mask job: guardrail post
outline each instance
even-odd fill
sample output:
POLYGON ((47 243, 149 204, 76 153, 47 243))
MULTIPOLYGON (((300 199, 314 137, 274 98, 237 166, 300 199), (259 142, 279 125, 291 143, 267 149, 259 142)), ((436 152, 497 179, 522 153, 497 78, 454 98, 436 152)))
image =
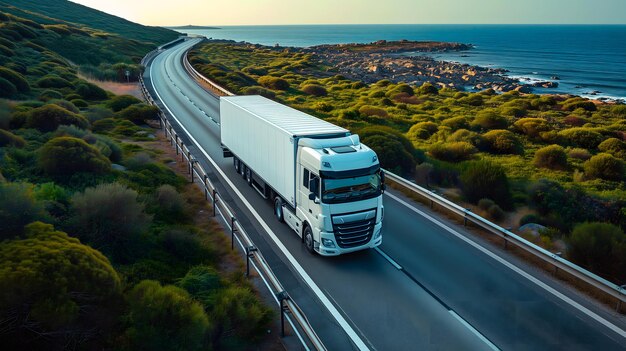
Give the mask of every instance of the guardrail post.
POLYGON ((175 138, 175 143, 176 155, 179 155, 179 151, 178 146, 179 148, 178 140, 178 136, 176 133, 175 138))
POLYGON ((258 249, 254 246, 247 246, 245 252, 246 250, 246 263, 247 261, 246 268, 246 276, 249 277, 250 271, 249 267, 250 265, 250 258, 254 256, 254 252, 258 251, 258 249))
MULTIPOLYGON (((467 227, 467 219, 468 221, 467 214, 469 212, 471 212, 471 209, 470 208, 466 208, 465 210, 464 217, 464 227, 467 227)), ((432 204, 432 199, 431 202, 432 204)))
POLYGON ((216 191, 215 188, 212 192, 213 204, 213 217, 217 216, 216 215, 216 210, 217 202, 216 191))
POLYGON ((236 218, 233 216, 231 216, 231 250, 234 250, 234 240, 235 230, 236 232, 235 224, 236 218))
POLYGON ((284 319, 285 314, 288 309, 286 305, 286 301, 290 298, 287 292, 283 290, 277 293, 276 296, 280 303, 281 317, 281 337, 285 337, 285 326, 284 319))
MULTIPOLYGON (((554 265, 554 275, 556 276, 558 275, 559 267, 556 265, 554 265)), ((561 257, 562 253, 560 252, 555 253, 556 256, 561 257)))
POLYGON ((193 159, 190 156, 189 161, 190 159, 189 165, 190 179, 191 183, 194 183, 194 164, 199 162, 197 161, 199 160, 193 159))
POLYGON ((203 176, 203 186, 204 190, 205 200, 208 200, 208 189, 206 183, 207 185, 207 179, 208 177, 205 173, 203 176))

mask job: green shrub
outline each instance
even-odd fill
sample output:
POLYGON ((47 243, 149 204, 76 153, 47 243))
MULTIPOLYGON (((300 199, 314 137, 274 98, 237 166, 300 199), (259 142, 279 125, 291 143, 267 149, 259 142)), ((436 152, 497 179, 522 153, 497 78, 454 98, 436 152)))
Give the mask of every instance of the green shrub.
POLYGON ((43 145, 38 151, 38 163, 45 173, 54 176, 70 176, 77 172, 89 172, 97 174, 105 173, 110 171, 111 165, 108 159, 101 155, 97 149, 80 139, 69 137, 58 137, 50 140, 43 145))
POLYGON ((609 223, 587 222, 575 226, 573 231, 568 241, 569 245, 568 258, 574 262, 596 273, 612 279, 626 279, 626 236, 622 230, 618 227, 609 223))
POLYGON ((72 87, 72 84, 68 81, 58 76, 58 75, 51 74, 43 77, 36 81, 36 86, 43 88, 61 88, 72 87))
POLYGON ((222 349, 221 344, 221 340, 228 336, 228 331, 232 330, 237 337, 241 340, 257 341, 265 335, 273 317, 272 310, 262 304, 252 290, 248 288, 232 286, 228 288, 221 290, 216 297, 215 308, 211 311, 218 327, 214 331, 213 340, 215 349, 222 349))
POLYGON ((563 130, 558 132, 559 136, 560 136, 567 140, 568 143, 579 147, 590 149, 594 149, 603 141, 604 137, 599 133, 593 130, 588 128, 581 127, 579 128, 572 128, 563 130))
POLYGON ((93 84, 86 82, 82 82, 76 86, 76 93, 80 95, 83 99, 88 100, 103 100, 108 98, 106 91, 99 87, 93 84))
POLYGON ((141 101, 135 97, 130 95, 117 95, 107 101, 106 106, 110 108, 115 112, 120 111, 132 105, 141 103, 141 101))
POLYGON ((92 107, 88 109, 89 110, 83 112, 84 116, 92 123, 104 119, 111 118, 115 115, 114 114, 110 109, 96 106, 97 107, 92 107))
POLYGON ((581 101, 566 102, 563 104, 563 109, 569 111, 573 111, 577 109, 581 108, 587 111, 596 111, 597 109, 596 105, 591 101, 585 100, 581 101))
POLYGON ((483 198, 488 198, 492 199, 498 204, 505 208, 511 208, 512 203, 508 180, 504 170, 501 166, 484 160, 468 163, 461 172, 460 177, 463 193, 469 202, 475 203, 483 198))
POLYGON ((55 130, 61 125, 75 125, 84 129, 88 127, 89 123, 85 118, 55 104, 48 104, 30 111, 27 116, 24 127, 37 129, 43 132, 47 132, 55 130))
POLYGON ((524 134, 532 138, 538 137, 541 133, 550 130, 550 128, 546 120, 542 118, 522 118, 514 123, 515 128, 524 134))
POLYGON ((397 85, 387 92, 386 96, 392 96, 396 94, 403 93, 407 95, 408 96, 412 96, 414 95, 414 91, 412 87, 407 84, 403 83, 397 85))
POLYGON ((158 118, 159 114, 159 108, 155 106, 141 103, 139 104, 135 104, 127 107, 118 112, 116 116, 130 121, 136 124, 145 124, 147 120, 154 120, 158 118))
POLYGON ((274 99, 276 95, 272 91, 262 87, 258 86, 249 86, 242 89, 242 95, 260 95, 270 99, 274 99))
POLYGON ((47 101, 55 99, 62 99, 63 97, 62 93, 59 92, 55 90, 47 89, 40 93, 39 98, 39 100, 43 101, 47 101))
POLYGON ((14 97, 17 93, 17 89, 14 84, 4 78, 0 77, 0 98, 10 98, 14 97))
POLYGON ((612 107, 611 108, 611 114, 616 117, 624 119, 625 117, 626 119, 626 105, 616 105, 612 107))
POLYGON ((12 83, 16 88, 18 92, 24 93, 30 91, 30 86, 28 82, 21 74, 10 69, 5 67, 0 67, 0 77, 5 79, 12 83))
POLYGON ((523 153, 523 147, 521 143, 517 137, 512 132, 505 130, 492 130, 482 135, 485 141, 487 147, 490 152, 498 154, 518 154, 523 153))
POLYGON ((480 149, 484 146, 484 140, 481 135, 475 132, 464 129, 457 130, 448 137, 447 141, 451 142, 455 142, 462 141, 468 142, 480 149))
POLYGON ((45 215, 43 204, 35 199, 32 185, 24 183, 12 183, 0 182, 0 219, 0 242, 5 239, 10 239, 22 233, 25 225, 34 221, 43 219, 45 215))
POLYGON ((503 116, 516 117, 522 117, 526 114, 526 110, 523 109, 518 107, 504 107, 500 109, 501 113, 503 116))
POLYGON ((550 145, 540 149, 536 151, 534 157, 533 162, 535 166, 540 167, 552 169, 558 169, 562 170, 567 168, 567 156, 565 152, 564 148, 558 145, 550 145))
POLYGON ((284 79, 278 77, 268 76, 263 76, 258 79, 258 83, 262 86, 273 90, 288 90, 290 86, 288 81, 284 79))
POLYGON ((199 303, 193 300, 185 290, 171 285, 163 286, 157 281, 145 280, 135 286, 129 293, 127 298, 130 309, 127 318, 129 326, 126 332, 126 336, 133 349, 172 350, 200 350, 208 347, 205 343, 211 326, 208 317, 203 308, 199 303))
POLYGON ((310 95, 317 96, 326 96, 327 92, 325 88, 321 86, 317 85, 309 84, 311 85, 304 85, 301 90, 305 93, 310 95))
POLYGON ((137 192, 119 183, 99 184, 94 188, 87 188, 84 192, 75 194, 71 199, 72 213, 71 223, 77 236, 83 240, 99 248, 105 252, 114 254, 117 258, 132 257, 133 243, 150 223, 150 218, 144 211, 144 204, 138 201, 138 196, 137 192))
POLYGON ((81 99, 73 99, 69 101, 78 108, 85 108, 89 106, 88 104, 85 100, 81 99))
POLYGON ((26 239, 7 241, 0 244, 0 261, 2 265, 0 272, 0 286, 2 286, 2 297, 0 301, 0 319, 12 322, 5 323, 3 332, 11 336, 7 342, 18 349, 65 349, 69 339, 74 347, 83 348, 92 337, 95 330, 106 335, 111 332, 111 321, 120 318, 115 313, 121 291, 120 279, 107 258, 95 249, 80 243, 78 239, 70 237, 65 232, 55 231, 52 225, 36 222, 26 226, 26 239))
POLYGON ((470 94, 466 96, 459 99, 458 98, 458 103, 471 106, 482 106, 484 102, 483 96, 481 94, 477 93, 475 94, 470 94))
POLYGON ((7 130, 1 129, 0 130, 0 147, 11 146, 18 147, 22 147, 26 145, 26 141, 21 137, 14 134, 7 130))
POLYGON ((72 103, 66 100, 60 99, 55 99, 53 100, 48 101, 48 104, 53 104, 61 107, 69 111, 77 114, 81 111, 72 103))
POLYGON ((440 143, 432 145, 429 149, 429 154, 433 157, 442 161, 455 162, 471 159, 473 155, 477 152, 477 149, 471 144, 467 142, 461 141, 460 142, 440 143))
POLYGON ((452 130, 466 129, 469 128, 469 124, 466 119, 465 117, 452 117, 454 118, 449 118, 442 121, 441 124, 448 127, 452 130))
POLYGON ((154 194, 154 199, 152 202, 156 207, 154 211, 157 219, 169 222, 178 222, 183 221, 188 217, 186 213, 187 206, 185 199, 172 185, 164 184, 157 188, 154 194))
POLYGON ((373 149, 377 154, 382 166, 395 172, 404 173, 409 173, 413 171, 417 159, 423 158, 406 137, 398 132, 388 127, 377 126, 375 127, 368 127, 361 129, 358 133, 363 143, 373 149))
POLYGON ((599 178, 607 180, 622 181, 625 177, 625 171, 624 162, 607 153, 601 153, 592 157, 587 161, 583 165, 586 176, 592 178, 599 178))
POLYGON ((520 227, 526 224, 531 223, 543 225, 544 222, 540 216, 531 213, 531 214, 524 215, 519 221, 519 225, 520 227))
POLYGON ((407 138, 412 141, 425 140, 429 139, 432 135, 432 133, 428 130, 421 127, 416 124, 411 127, 407 133, 407 138))
POLYGON ((617 158, 626 159, 626 142, 623 141, 616 138, 609 138, 604 141, 598 145, 598 149, 603 152, 611 154, 617 158))
POLYGON ((580 148, 574 148, 568 151, 568 157, 585 161, 588 160, 592 156, 590 152, 586 149, 580 148))
POLYGON ((477 206, 482 210, 487 211, 491 206, 495 205, 495 202, 493 200, 486 198, 484 198, 479 200, 477 206))
POLYGON ((488 217, 493 220, 498 221, 502 220, 505 216, 505 213, 498 204, 494 204, 488 208, 487 211, 488 217))
POLYGON ((366 116, 370 116, 387 117, 388 115, 387 111, 383 109, 377 107, 366 105, 363 106, 359 108, 359 113, 366 116))
POLYGON ((478 127, 484 130, 499 129, 503 129, 508 127, 508 121, 504 116, 498 115, 495 111, 491 110, 481 110, 477 115, 471 124, 474 127, 478 127))
POLYGON ((437 95, 438 93, 438 89, 430 83, 426 82, 416 90, 421 95, 427 95, 425 94, 432 95, 437 95))

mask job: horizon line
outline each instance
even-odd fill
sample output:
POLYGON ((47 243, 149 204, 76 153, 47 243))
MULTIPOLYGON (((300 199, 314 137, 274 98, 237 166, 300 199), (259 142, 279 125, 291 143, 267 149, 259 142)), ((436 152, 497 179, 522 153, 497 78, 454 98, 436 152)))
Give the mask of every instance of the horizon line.
POLYGON ((243 26, 334 26, 355 26, 378 25, 444 25, 442 26, 467 25, 494 26, 626 26, 626 23, 302 23, 300 24, 219 24, 207 25, 191 24, 169 25, 152 25, 158 27, 183 27, 187 26, 202 27, 220 27, 243 26))

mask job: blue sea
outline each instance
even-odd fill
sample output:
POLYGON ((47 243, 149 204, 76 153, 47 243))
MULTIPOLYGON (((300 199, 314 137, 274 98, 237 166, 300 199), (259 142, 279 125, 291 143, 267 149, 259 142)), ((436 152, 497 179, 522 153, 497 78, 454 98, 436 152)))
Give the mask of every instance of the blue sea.
POLYGON ((626 25, 292 25, 288 26, 226 26, 219 29, 203 29, 185 30, 186 33, 203 35, 215 39, 228 39, 259 44, 304 47, 322 44, 363 43, 379 40, 425 40, 455 42, 474 44, 474 49, 463 52, 431 54, 436 59, 489 67, 503 68, 509 71, 508 75, 524 81, 556 80, 560 87, 553 89, 535 89, 540 93, 568 93, 595 98, 605 97, 609 98, 626 99, 626 25))

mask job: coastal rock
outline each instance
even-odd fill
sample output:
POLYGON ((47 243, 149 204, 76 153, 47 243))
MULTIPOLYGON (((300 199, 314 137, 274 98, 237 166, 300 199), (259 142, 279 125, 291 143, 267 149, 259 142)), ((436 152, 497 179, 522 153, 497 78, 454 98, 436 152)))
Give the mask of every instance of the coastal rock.
POLYGON ((532 87, 528 85, 521 85, 517 87, 513 90, 519 91, 521 93, 532 93, 532 87))
POLYGON ((556 88, 560 85, 556 82, 546 81, 539 81, 541 82, 536 82, 531 85, 534 87, 552 88, 556 88))

